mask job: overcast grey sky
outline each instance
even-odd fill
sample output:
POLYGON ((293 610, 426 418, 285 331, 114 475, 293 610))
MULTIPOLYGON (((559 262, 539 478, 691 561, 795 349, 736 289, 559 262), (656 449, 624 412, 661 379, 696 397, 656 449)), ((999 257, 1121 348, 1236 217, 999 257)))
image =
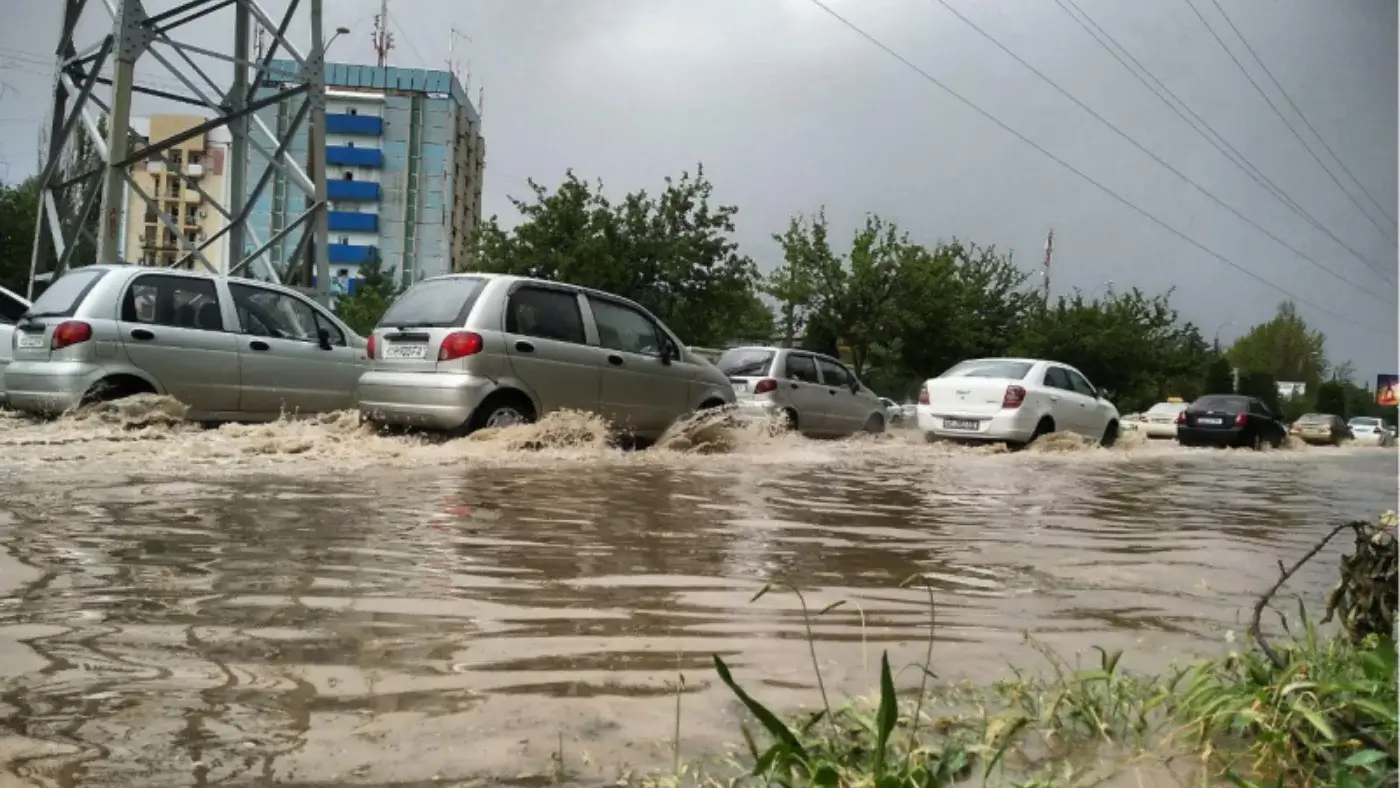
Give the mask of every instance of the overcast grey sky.
MULTIPOLYGON (((462 66, 485 91, 486 212, 514 219, 507 195, 524 193, 526 176, 553 185, 568 167, 621 195, 703 162, 721 200, 739 205, 739 242, 767 270, 780 255, 770 237, 794 213, 825 209, 842 237, 870 211, 892 218, 924 242, 952 236, 1014 250, 1021 265, 1038 270, 1047 228, 1056 229, 1053 289, 1174 288, 1183 314, 1226 342, 1271 314, 1283 296, 1136 213, 941 90, 807 0, 390 0, 395 65, 443 68, 453 25, 472 39, 457 42, 462 66)), ((827 0, 835 11, 1037 144, 1216 253, 1315 305, 1299 304, 1306 319, 1327 333, 1333 360, 1352 359, 1363 378, 1397 369, 1396 247, 1397 143, 1397 4, 1392 0, 1219 0, 1222 8, 1314 127, 1385 211, 1372 206, 1302 124, 1209 0, 1191 1, 1385 233, 1368 221, 1275 114, 1184 0, 1076 0, 1078 6, 1301 207, 1372 266, 1284 206, 1197 134, 1086 34, 1057 0, 947 0, 954 8, 1164 161, 1268 231, 1250 226, 1108 128, 985 39, 936 0, 827 0), (1279 240, 1334 272, 1321 271, 1279 240)), ((15 181, 31 173, 49 89, 47 54, 57 39, 58 3, 0 0, 0 178, 15 181)), ((369 28, 377 0, 327 0, 326 28, 352 27, 330 52, 333 60, 373 62, 369 28)), ((191 42, 227 47, 228 18, 215 18, 184 33, 191 42)), ((137 71, 171 82, 154 61, 137 71)))

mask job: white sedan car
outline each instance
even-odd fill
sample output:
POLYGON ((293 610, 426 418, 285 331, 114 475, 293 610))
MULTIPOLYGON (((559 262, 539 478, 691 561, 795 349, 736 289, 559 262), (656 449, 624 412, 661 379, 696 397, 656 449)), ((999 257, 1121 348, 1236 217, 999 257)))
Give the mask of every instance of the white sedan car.
POLYGON ((1186 402, 1159 402, 1145 412, 1122 420, 1125 426, 1143 434, 1147 438, 1175 439, 1177 434, 1177 417, 1188 407, 1186 402))
POLYGON ((5 402, 5 390, 4 377, 6 367, 11 363, 13 355, 12 340, 15 325, 30 306, 29 301, 4 287, 0 287, 0 405, 5 402))
POLYGON ((1108 446, 1115 442, 1119 433, 1119 412, 1078 370, 1062 363, 1037 359, 994 358, 964 361, 923 384, 917 408, 917 424, 927 438, 995 442, 1023 446, 1048 433, 1059 431, 1075 433, 1108 446))
POLYGON ((1354 442, 1359 445, 1370 445, 1384 447, 1393 446, 1395 441, 1387 425, 1380 419, 1368 417, 1355 417, 1348 422, 1348 426, 1351 430, 1354 442))

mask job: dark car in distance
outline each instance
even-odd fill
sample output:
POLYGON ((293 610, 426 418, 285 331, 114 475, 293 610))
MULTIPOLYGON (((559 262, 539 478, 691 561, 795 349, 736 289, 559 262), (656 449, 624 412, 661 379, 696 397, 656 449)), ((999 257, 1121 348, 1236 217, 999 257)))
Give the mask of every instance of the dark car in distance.
POLYGON ((1259 399, 1239 394, 1214 394, 1200 397, 1177 415, 1177 442, 1182 446, 1250 447, 1258 450, 1266 444, 1278 449, 1287 440, 1287 431, 1279 419, 1259 399))

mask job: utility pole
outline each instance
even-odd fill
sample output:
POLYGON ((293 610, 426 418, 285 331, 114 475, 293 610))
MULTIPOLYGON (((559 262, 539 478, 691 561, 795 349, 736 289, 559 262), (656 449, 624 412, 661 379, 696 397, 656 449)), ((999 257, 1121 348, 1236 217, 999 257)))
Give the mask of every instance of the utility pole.
POLYGON ((372 43, 377 56, 377 65, 382 68, 386 66, 389 52, 395 47, 392 33, 388 29, 389 22, 388 13, 388 0, 381 0, 380 11, 375 18, 372 34, 372 43))
POLYGON ((1043 265, 1043 289, 1044 301, 1048 306, 1051 296, 1051 269, 1053 256, 1054 240, 1054 232, 1052 227, 1047 235, 1043 265))

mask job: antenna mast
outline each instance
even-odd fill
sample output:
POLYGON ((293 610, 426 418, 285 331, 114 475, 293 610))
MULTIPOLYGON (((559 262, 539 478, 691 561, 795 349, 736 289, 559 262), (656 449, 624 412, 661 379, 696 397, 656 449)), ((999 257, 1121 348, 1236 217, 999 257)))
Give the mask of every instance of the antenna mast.
POLYGON ((463 80, 464 89, 469 92, 471 88, 470 79, 470 70, 464 77, 459 73, 460 65, 455 56, 455 42, 460 38, 471 44, 474 40, 469 36, 460 32, 454 25, 450 30, 449 50, 447 63, 449 72, 459 79, 463 80))
POLYGON ((1053 228, 1051 228, 1047 235, 1043 265, 1043 287, 1044 301, 1048 306, 1051 296, 1051 270, 1053 254, 1054 236, 1053 228))
POLYGON ((380 13, 374 17, 374 27, 372 31, 372 44, 377 56, 377 65, 382 68, 387 65, 388 54, 394 47, 394 41, 392 33, 388 31, 388 0, 381 0, 380 13))

